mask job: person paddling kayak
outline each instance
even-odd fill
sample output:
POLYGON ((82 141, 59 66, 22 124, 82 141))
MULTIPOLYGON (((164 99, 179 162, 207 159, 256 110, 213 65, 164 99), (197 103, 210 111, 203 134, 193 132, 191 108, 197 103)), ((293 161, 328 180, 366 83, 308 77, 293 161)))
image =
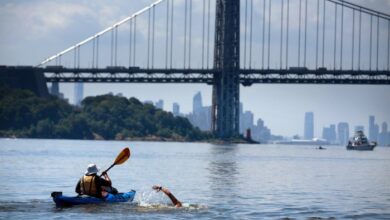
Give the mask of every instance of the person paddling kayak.
POLYGON ((109 194, 107 193, 116 194, 119 192, 113 187, 112 188, 112 183, 107 173, 105 172, 102 173, 103 178, 97 175, 100 169, 95 165, 97 164, 89 164, 86 171, 84 176, 80 178, 76 186, 75 191, 77 193, 80 195, 87 195, 99 198, 104 198, 109 194))
POLYGON ((171 200, 174 206, 178 208, 181 207, 182 207, 182 203, 166 188, 162 187, 163 186, 154 185, 152 188, 158 192, 161 191, 168 196, 171 200))

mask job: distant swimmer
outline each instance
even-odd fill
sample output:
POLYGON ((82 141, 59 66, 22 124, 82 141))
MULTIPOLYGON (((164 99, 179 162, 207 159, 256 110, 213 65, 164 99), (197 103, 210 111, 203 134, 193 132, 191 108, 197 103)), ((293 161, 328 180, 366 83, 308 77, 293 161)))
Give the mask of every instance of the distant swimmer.
POLYGON ((158 192, 161 191, 168 196, 171 200, 174 206, 178 208, 181 207, 182 207, 182 203, 166 188, 161 186, 156 185, 155 184, 152 188, 158 192))
POLYGON ((318 149, 320 150, 324 150, 327 149, 321 146, 319 146, 318 149))

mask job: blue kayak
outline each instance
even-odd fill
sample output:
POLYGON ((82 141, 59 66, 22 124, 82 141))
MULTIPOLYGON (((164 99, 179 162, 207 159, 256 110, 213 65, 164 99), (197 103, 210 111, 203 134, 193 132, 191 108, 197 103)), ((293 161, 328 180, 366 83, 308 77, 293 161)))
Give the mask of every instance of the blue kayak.
POLYGON ((105 198, 100 198, 88 196, 66 196, 62 195, 62 192, 54 192, 50 195, 53 197, 53 201, 55 202, 57 206, 69 206, 85 204, 90 204, 111 203, 115 203, 133 201, 136 191, 133 190, 125 193, 112 194, 108 194, 105 198))

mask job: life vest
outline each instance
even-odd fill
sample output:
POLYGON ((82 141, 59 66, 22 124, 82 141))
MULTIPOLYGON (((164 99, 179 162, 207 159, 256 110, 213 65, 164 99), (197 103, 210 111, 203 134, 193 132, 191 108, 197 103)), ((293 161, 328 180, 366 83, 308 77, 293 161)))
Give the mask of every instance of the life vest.
POLYGON ((81 194, 93 196, 99 196, 98 191, 96 184, 95 177, 96 179, 96 175, 88 176, 86 175, 82 177, 80 181, 80 188, 81 194))

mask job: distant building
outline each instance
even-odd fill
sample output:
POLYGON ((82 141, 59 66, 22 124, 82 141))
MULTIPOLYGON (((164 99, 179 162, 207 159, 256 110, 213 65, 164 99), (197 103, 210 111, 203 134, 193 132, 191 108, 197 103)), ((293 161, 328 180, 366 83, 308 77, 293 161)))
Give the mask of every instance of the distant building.
POLYGON ((180 114, 180 108, 179 104, 175 102, 174 104, 173 102, 172 108, 172 112, 174 116, 179 116, 180 114))
POLYGON ((375 123, 375 116, 370 116, 369 119, 369 129, 368 136, 369 140, 373 141, 377 141, 378 139, 379 130, 379 126, 376 124, 375 123))
POLYGON ((313 139, 314 137, 314 113, 312 112, 307 112, 305 113, 304 130, 304 139, 309 140, 313 139))
POLYGON ((254 116, 252 112, 250 111, 246 111, 243 113, 242 122, 243 120, 242 124, 243 128, 242 126, 243 131, 246 131, 247 129, 251 129, 253 128, 254 116))
POLYGON ((264 121, 262 119, 258 119, 257 122, 256 126, 253 126, 252 129, 252 139, 260 142, 261 143, 267 143, 271 138, 271 133, 270 129, 269 129, 264 125, 264 121))
POLYGON ((163 110, 164 102, 163 100, 159 100, 159 101, 155 103, 155 107, 158 109, 159 109, 163 110))
POLYGON ((59 97, 60 92, 59 91, 59 84, 58 82, 54 82, 51 84, 50 91, 49 90, 50 94, 55 96, 59 97))
POLYGON ((49 92, 50 94, 55 96, 68 102, 68 99, 65 99, 64 94, 59 91, 59 83, 57 82, 53 82, 50 88, 49 87, 49 92))
POLYGON ((76 106, 80 106, 83 99, 83 83, 79 82, 77 83, 75 83, 74 88, 74 103, 76 106))
POLYGON ((334 144, 336 143, 336 127, 333 123, 332 125, 329 126, 331 127, 324 127, 323 129, 323 133, 322 138, 328 141, 329 143, 334 144))
POLYGON ((239 109, 239 132, 240 134, 244 134, 244 130, 245 130, 243 122, 244 122, 243 107, 243 103, 240 102, 239 109))
POLYGON ((187 117, 192 124, 200 129, 204 131, 210 131, 211 129, 211 106, 203 106, 202 103, 202 97, 200 92, 197 92, 193 98, 193 112, 187 116, 187 117))
POLYGON ((382 125, 381 133, 379 135, 378 140, 378 144, 382 146, 386 146, 390 145, 390 132, 388 130, 388 124, 385 122, 383 122, 382 125))
POLYGON ((347 144, 350 137, 349 130, 349 124, 345 122, 340 122, 337 127, 338 139, 338 143, 341 145, 345 145, 347 144))
POLYGON ((198 92, 198 94, 197 92, 193 98, 193 111, 192 111, 193 113, 198 112, 200 112, 203 106, 202 103, 202 97, 200 92, 198 92))

